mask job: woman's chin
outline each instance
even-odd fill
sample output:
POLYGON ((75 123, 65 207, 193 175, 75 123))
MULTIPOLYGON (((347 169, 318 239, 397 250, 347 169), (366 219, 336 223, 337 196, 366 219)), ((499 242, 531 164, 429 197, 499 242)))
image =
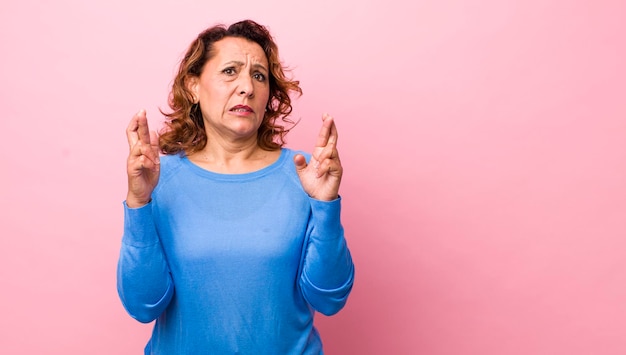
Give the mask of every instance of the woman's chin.
POLYGON ((256 138, 258 134, 258 131, 259 127, 248 124, 242 124, 231 128, 231 131, 234 136, 239 139, 243 139, 244 140, 248 138, 256 138))

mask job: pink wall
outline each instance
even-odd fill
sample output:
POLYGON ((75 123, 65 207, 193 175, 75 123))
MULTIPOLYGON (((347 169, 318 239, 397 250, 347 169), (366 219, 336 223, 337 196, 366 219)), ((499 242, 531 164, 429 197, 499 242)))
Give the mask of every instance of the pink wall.
POLYGON ((312 147, 322 111, 335 115, 339 127, 340 148, 346 171, 343 187, 344 222, 357 266, 357 281, 349 304, 338 316, 317 320, 330 354, 626 354, 626 85, 626 1, 526 1, 466 0, 305 2, 291 1, 133 1, 25 0, 0 6, 0 105, 3 145, 0 155, 0 281, 0 354, 139 354, 151 328, 127 317, 115 292, 115 268, 121 233, 127 147, 123 130, 132 114, 144 106, 155 127, 161 122, 157 107, 163 107, 177 61, 191 39, 208 25, 250 17, 271 27, 284 57, 302 83, 305 95, 296 102, 295 117, 303 119, 289 141, 291 147, 308 150, 312 147))

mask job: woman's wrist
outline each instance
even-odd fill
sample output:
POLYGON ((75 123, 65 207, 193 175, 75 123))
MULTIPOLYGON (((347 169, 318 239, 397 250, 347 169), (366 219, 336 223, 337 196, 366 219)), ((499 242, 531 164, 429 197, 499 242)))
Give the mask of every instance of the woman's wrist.
POLYGON ((128 195, 126 199, 126 205, 130 208, 139 208, 144 206, 151 202, 151 198, 145 199, 139 198, 133 197, 135 196, 128 195))

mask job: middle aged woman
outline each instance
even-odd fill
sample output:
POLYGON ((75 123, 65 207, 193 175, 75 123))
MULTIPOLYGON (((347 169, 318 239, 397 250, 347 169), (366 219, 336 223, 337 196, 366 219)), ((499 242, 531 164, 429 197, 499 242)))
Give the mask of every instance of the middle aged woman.
POLYGON ((165 129, 159 137, 149 131, 145 111, 141 111, 132 118, 127 130, 130 151, 127 164, 128 192, 124 207, 124 233, 118 266, 118 291, 123 304, 131 316, 142 322, 156 321, 152 335, 145 349, 145 354, 323 354, 320 336, 313 324, 315 310, 331 316, 344 306, 353 284, 354 268, 340 220, 340 199, 338 192, 343 171, 337 149, 337 129, 331 116, 323 115, 321 129, 311 155, 284 148, 285 125, 292 110, 289 93, 301 93, 299 82, 287 78, 278 56, 277 47, 266 28, 247 19, 229 26, 214 26, 199 34, 184 56, 173 84, 165 129))

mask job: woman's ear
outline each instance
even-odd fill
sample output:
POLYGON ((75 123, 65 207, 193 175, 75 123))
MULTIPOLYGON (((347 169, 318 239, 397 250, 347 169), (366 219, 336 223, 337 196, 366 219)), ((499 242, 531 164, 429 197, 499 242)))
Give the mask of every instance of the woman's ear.
POLYGON ((199 85, 199 78, 195 76, 187 76, 186 80, 185 78, 185 83, 187 90, 191 93, 192 97, 192 102, 195 104, 199 102, 199 95, 198 91, 199 85))

